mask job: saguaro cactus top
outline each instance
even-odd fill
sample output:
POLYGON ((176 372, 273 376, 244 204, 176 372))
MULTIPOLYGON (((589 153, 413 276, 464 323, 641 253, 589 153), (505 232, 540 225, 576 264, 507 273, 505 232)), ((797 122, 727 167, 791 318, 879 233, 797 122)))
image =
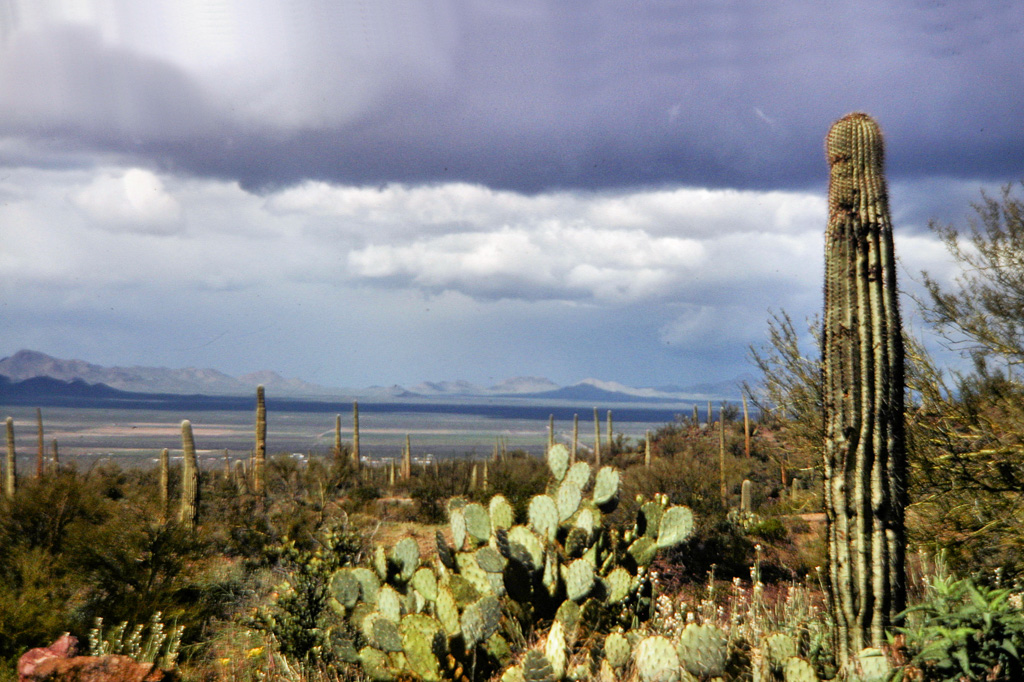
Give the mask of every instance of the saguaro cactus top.
POLYGON ((904 356, 898 300, 892 231, 883 167, 884 147, 878 126, 867 114, 853 113, 837 121, 827 134, 826 149, 830 170, 823 346, 823 380, 825 419, 825 502, 829 539, 829 582, 840 660, 848 660, 864 647, 884 644, 885 630, 905 604, 904 552, 905 548, 906 461, 903 414, 904 356))

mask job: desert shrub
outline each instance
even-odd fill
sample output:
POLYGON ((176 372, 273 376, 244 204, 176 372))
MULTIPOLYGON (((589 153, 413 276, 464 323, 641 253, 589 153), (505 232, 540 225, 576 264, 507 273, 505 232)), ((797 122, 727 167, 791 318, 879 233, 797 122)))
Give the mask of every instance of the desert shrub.
MULTIPOLYGON (((907 649, 912 656, 910 666, 919 669, 925 681, 957 682, 961 680, 1024 680, 1024 614, 1019 605, 1020 595, 1007 588, 989 587, 968 579, 958 579, 939 574, 932 579, 924 601, 904 612, 908 626, 898 629, 904 636, 907 649)), ((900 679, 911 679, 905 670, 900 679)))
POLYGON ((282 654, 297 660, 310 663, 334 663, 327 638, 330 626, 342 626, 328 604, 330 577, 338 568, 355 563, 362 549, 362 537, 344 526, 331 526, 320 531, 313 549, 305 549, 289 538, 272 550, 278 570, 282 574, 283 582, 278 586, 276 599, 258 609, 252 620, 252 625, 272 638, 282 654))

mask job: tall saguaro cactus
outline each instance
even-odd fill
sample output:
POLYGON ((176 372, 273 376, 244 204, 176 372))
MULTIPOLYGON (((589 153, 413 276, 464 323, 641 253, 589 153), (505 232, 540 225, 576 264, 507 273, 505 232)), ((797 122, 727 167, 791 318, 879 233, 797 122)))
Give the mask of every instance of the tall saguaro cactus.
POLYGON ((161 452, 159 458, 158 493, 160 505, 160 516, 162 521, 166 519, 169 500, 169 449, 165 448, 161 452))
POLYGON ((834 616, 836 645, 840 661, 850 661, 863 647, 883 645, 886 631, 906 602, 904 515, 907 473, 904 422, 904 352, 898 303, 892 230, 883 167, 883 140, 877 124, 864 113, 852 113, 837 121, 827 134, 826 149, 830 169, 823 345, 823 383, 825 422, 824 467, 829 569, 829 598, 834 616))
POLYGON ((255 444, 253 463, 253 492, 258 496, 264 495, 266 488, 265 482, 266 470, 266 437, 267 431, 265 389, 263 385, 257 385, 257 402, 255 444))
POLYGON ((600 426, 598 410, 595 406, 594 411, 595 444, 594 449, 595 466, 600 467, 601 465, 601 449, 600 426))
POLYGON ((6 417, 6 467, 4 483, 4 493, 8 499, 13 499, 16 493, 17 485, 17 458, 15 444, 13 417, 6 417))
POLYGON ((190 529, 194 528, 198 513, 199 495, 199 472, 196 452, 191 424, 189 420, 184 420, 181 425, 183 456, 181 503, 179 515, 179 522, 186 528, 190 529))

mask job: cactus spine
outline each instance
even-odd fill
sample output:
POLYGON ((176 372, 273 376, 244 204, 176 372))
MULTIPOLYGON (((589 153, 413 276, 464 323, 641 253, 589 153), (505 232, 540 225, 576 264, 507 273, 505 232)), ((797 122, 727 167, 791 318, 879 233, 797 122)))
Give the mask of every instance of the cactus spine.
POLYGON ((594 449, 595 467, 601 467, 601 448, 600 427, 598 410, 595 406, 594 411, 595 444, 594 449))
POLYGON ((359 412, 358 401, 353 401, 353 445, 352 460, 353 464, 358 471, 361 465, 360 450, 359 427, 359 412))
POLYGON ((255 445, 253 464, 253 490, 256 495, 261 496, 265 495, 266 487, 265 483, 266 467, 266 435, 267 431, 265 390, 263 385, 257 385, 257 403, 255 445))
POLYGON ((160 506, 160 511, 161 519, 166 519, 166 517, 169 501, 169 450, 165 448, 160 452, 159 463, 158 491, 160 506))
POLYGON ((43 478, 45 466, 45 449, 43 425, 41 409, 37 407, 36 412, 38 440, 38 449, 36 469, 36 479, 43 478))
POLYGON ((4 493, 8 499, 13 499, 16 493, 17 485, 16 454, 13 417, 6 417, 6 439, 7 444, 6 457, 6 469, 4 487, 4 493))
POLYGON ((186 529, 193 529, 196 521, 199 501, 199 475, 197 458, 191 424, 189 420, 184 420, 181 425, 183 453, 181 504, 179 515, 179 521, 186 529))
POLYGON ((823 356, 825 508, 827 520, 830 606, 834 616, 838 660, 849 663, 864 647, 885 645, 885 632, 906 602, 904 509, 906 504, 906 462, 904 420, 904 353, 897 294, 893 239, 883 168, 884 145, 878 125, 864 113, 851 113, 833 124, 825 141, 830 172, 828 225, 826 234, 823 356))

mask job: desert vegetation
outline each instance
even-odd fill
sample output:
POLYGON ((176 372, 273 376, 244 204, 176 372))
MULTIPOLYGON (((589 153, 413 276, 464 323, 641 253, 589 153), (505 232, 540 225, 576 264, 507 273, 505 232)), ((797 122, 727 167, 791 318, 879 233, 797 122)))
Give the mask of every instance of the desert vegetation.
POLYGON ((1024 680, 1022 412, 1024 389, 1018 367, 1024 352, 1024 206, 1008 186, 1001 198, 983 197, 969 231, 933 225, 967 273, 951 290, 925 274, 922 316, 971 358, 968 371, 945 373, 901 323, 880 133, 871 118, 857 113, 835 123, 826 142, 831 170, 824 317, 807 322, 821 347, 806 349, 794 321, 783 311, 769 315, 767 343, 750 351, 761 380, 745 387, 743 403, 694 408, 635 443, 614 432, 611 412, 603 435, 596 407, 592 447, 580 447, 578 421, 568 442, 559 442, 550 422, 544 459, 497 445, 489 458, 413 463, 410 444, 391 466, 370 466, 360 455, 358 406, 353 405, 353 442, 344 442, 337 417, 333 453, 303 461, 272 450, 263 388, 257 389, 254 444, 249 461, 200 470, 192 424, 183 420, 180 467, 163 451, 155 468, 124 469, 102 462, 84 471, 46 451, 40 413, 37 467, 17 469, 13 421, 9 419, 0 518, 0 679, 14 679, 17 657, 70 631, 94 654, 122 653, 173 670, 187 680, 500 680, 504 682, 752 680, 1024 680))

